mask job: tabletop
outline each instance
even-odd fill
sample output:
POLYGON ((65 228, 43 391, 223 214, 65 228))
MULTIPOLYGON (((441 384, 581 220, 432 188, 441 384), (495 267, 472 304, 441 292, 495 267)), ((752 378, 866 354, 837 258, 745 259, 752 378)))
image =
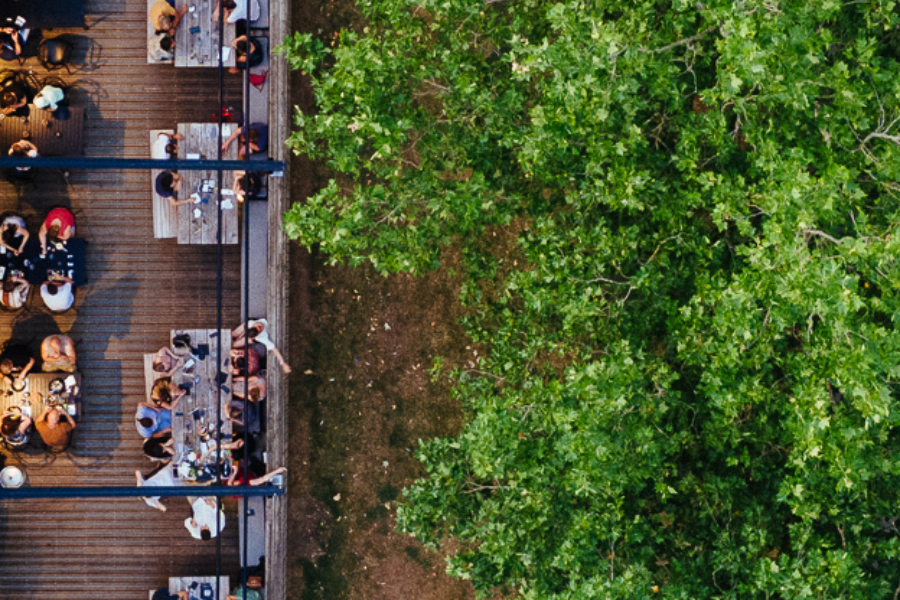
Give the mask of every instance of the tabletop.
POLYGON ((37 146, 39 154, 43 156, 82 156, 84 137, 84 109, 79 107, 68 107, 69 117, 62 121, 55 119, 52 113, 29 105, 30 115, 26 117, 7 116, 0 121, 0 152, 6 154, 13 143, 26 139, 37 146))
POLYGON ((85 26, 84 13, 84 0, 0 0, 0 22, 5 26, 14 26, 17 17, 21 16, 25 21, 24 27, 45 29, 54 28, 76 28, 85 26))
MULTIPOLYGON (((189 576, 185 577, 170 577, 168 588, 170 594, 176 594, 180 591, 188 591, 191 596, 191 600, 215 600, 216 578, 213 576, 202 577, 196 576, 189 576)), ((229 593, 229 587, 230 581, 228 576, 221 576, 219 579, 219 600, 226 600, 229 593)))
POLYGON ((9 379, 5 377, 0 378, 0 408, 4 411, 17 406, 21 408, 33 418, 37 418, 43 410, 45 401, 55 404, 63 404, 67 406, 69 414, 77 421, 80 417, 81 405, 81 373, 73 373, 57 372, 51 373, 35 372, 29 374, 26 378, 27 385, 22 391, 15 391, 9 379), (50 389, 51 382, 57 379, 63 380, 67 389, 61 393, 51 394, 50 389))
POLYGON ((172 375, 172 381, 177 385, 185 384, 192 386, 175 408, 172 419, 172 424, 176 463, 193 462, 201 455, 209 440, 215 440, 215 425, 217 410, 217 401, 221 399, 220 428, 223 441, 230 441, 232 423, 227 419, 226 407, 231 398, 231 377, 229 352, 231 348, 231 333, 225 329, 217 334, 216 329, 199 329, 195 330, 173 330, 171 334, 173 341, 176 336, 188 334, 193 352, 183 366, 172 375), (221 357, 222 369, 217 368, 217 352, 220 339, 222 342, 221 357), (221 393, 218 392, 219 384, 221 380, 221 393))
MULTIPOLYGON (((209 170, 182 170, 183 183, 178 195, 180 199, 186 199, 194 193, 199 202, 177 206, 177 238, 179 244, 217 244, 217 222, 218 172, 209 170)), ((180 123, 177 132, 185 137, 178 145, 178 159, 216 159, 219 144, 218 125, 214 123, 180 123)), ((236 244, 238 240, 238 202, 232 191, 233 171, 222 172, 222 239, 224 244, 236 244)), ((237 160, 237 144, 235 141, 221 157, 227 160, 237 160)), ((233 123, 222 123, 222 141, 226 140, 238 125, 233 123)))
MULTIPOLYGON (((218 67, 219 32, 218 18, 214 19, 212 14, 218 4, 218 0, 175 0, 175 7, 178 11, 184 6, 188 6, 188 11, 184 16, 176 32, 175 67, 218 67)), ((221 43, 226 50, 224 54, 223 65, 230 68, 235 65, 235 54, 230 45, 235 38, 235 26, 224 22, 224 32, 221 43)))

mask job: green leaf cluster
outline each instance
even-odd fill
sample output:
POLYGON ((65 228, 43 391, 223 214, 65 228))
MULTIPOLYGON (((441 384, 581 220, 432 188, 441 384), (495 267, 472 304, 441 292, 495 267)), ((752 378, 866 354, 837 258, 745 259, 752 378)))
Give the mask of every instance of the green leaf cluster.
POLYGON ((427 440, 418 452, 427 474, 409 489, 398 516, 399 527, 438 547, 452 540, 449 571, 470 580, 483 596, 512 585, 523 598, 549 600, 617 598, 894 598, 900 584, 900 535, 894 523, 900 501, 900 337, 896 328, 900 307, 900 12, 895 1, 776 1, 496 2, 384 0, 361 4, 369 25, 358 32, 343 32, 335 49, 301 35, 286 43, 289 59, 312 76, 319 112, 298 115, 293 148, 329 163, 336 180, 285 215, 287 233, 307 244, 317 243, 336 260, 372 263, 385 272, 427 270, 449 242, 464 240, 466 331, 487 352, 451 373, 469 421, 458 438, 427 440), (512 249, 487 233, 504 227, 517 235, 512 249))

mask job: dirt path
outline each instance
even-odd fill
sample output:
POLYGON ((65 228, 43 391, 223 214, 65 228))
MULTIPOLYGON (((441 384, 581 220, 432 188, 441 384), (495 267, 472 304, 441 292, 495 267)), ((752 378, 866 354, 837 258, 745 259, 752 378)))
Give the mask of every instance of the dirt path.
MULTIPOLYGON (((458 404, 450 398, 447 382, 431 383, 428 371, 436 354, 447 358, 452 363, 460 361, 466 340, 458 321, 457 289, 443 270, 421 278, 401 276, 383 278, 366 270, 324 266, 324 258, 295 247, 292 252, 292 293, 291 354, 295 370, 290 380, 290 471, 289 597, 293 600, 468 600, 474 597, 470 584, 447 577, 444 562, 411 538, 394 532, 395 502, 403 488, 423 473, 413 456, 419 439, 457 433, 462 418, 458 404)), ((294 4, 294 26, 301 31, 328 31, 352 18, 352 7, 327 1, 294 4)), ((309 196, 325 177, 318 166, 298 157, 292 161, 292 198, 296 201, 309 196)), ((307 84, 297 75, 292 82, 292 104, 311 107, 314 99, 307 84)))

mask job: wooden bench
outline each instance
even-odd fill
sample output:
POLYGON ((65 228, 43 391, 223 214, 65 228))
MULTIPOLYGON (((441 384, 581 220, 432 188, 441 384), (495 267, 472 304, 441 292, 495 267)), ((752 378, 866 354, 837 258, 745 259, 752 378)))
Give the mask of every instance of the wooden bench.
POLYGON ((250 237, 249 260, 245 260, 243 251, 241 253, 241 280, 242 290, 241 294, 242 314, 248 314, 254 318, 266 318, 266 313, 268 282, 268 204, 264 201, 244 201, 244 210, 249 211, 248 219, 249 223, 247 230, 241 233, 250 237), (245 274, 249 275, 248 285, 249 289, 249 306, 244 306, 244 288, 245 274))
MULTIPOLYGON (((177 219, 177 208, 166 198, 157 194, 155 184, 157 176, 163 171, 159 169, 153 169, 151 172, 151 191, 153 203, 153 226, 155 238, 173 238, 177 237, 178 228, 177 219)), ((150 135, 150 144, 151 148, 160 133, 174 135, 174 130, 168 129, 166 130, 151 130, 150 135)))

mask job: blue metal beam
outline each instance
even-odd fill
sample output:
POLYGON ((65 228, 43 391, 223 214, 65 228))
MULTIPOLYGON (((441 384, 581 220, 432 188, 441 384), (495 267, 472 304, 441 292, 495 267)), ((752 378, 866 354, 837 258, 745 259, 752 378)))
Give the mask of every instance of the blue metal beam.
POLYGON ((77 157, 22 157, 0 156, 0 168, 27 167, 38 169, 45 168, 80 170, 147 170, 151 169, 172 170, 221 170, 225 171, 248 170, 273 173, 284 170, 284 163, 280 161, 264 160, 211 160, 124 158, 100 157, 95 158, 77 157))
POLYGON ((160 486, 138 487, 107 486, 63 487, 26 487, 11 489, 0 488, 0 501, 9 500, 59 498, 124 498, 153 496, 170 497, 204 496, 202 497, 231 496, 253 497, 258 496, 282 496, 285 492, 284 487, 273 485, 249 486, 209 486, 189 485, 187 486, 160 486))

